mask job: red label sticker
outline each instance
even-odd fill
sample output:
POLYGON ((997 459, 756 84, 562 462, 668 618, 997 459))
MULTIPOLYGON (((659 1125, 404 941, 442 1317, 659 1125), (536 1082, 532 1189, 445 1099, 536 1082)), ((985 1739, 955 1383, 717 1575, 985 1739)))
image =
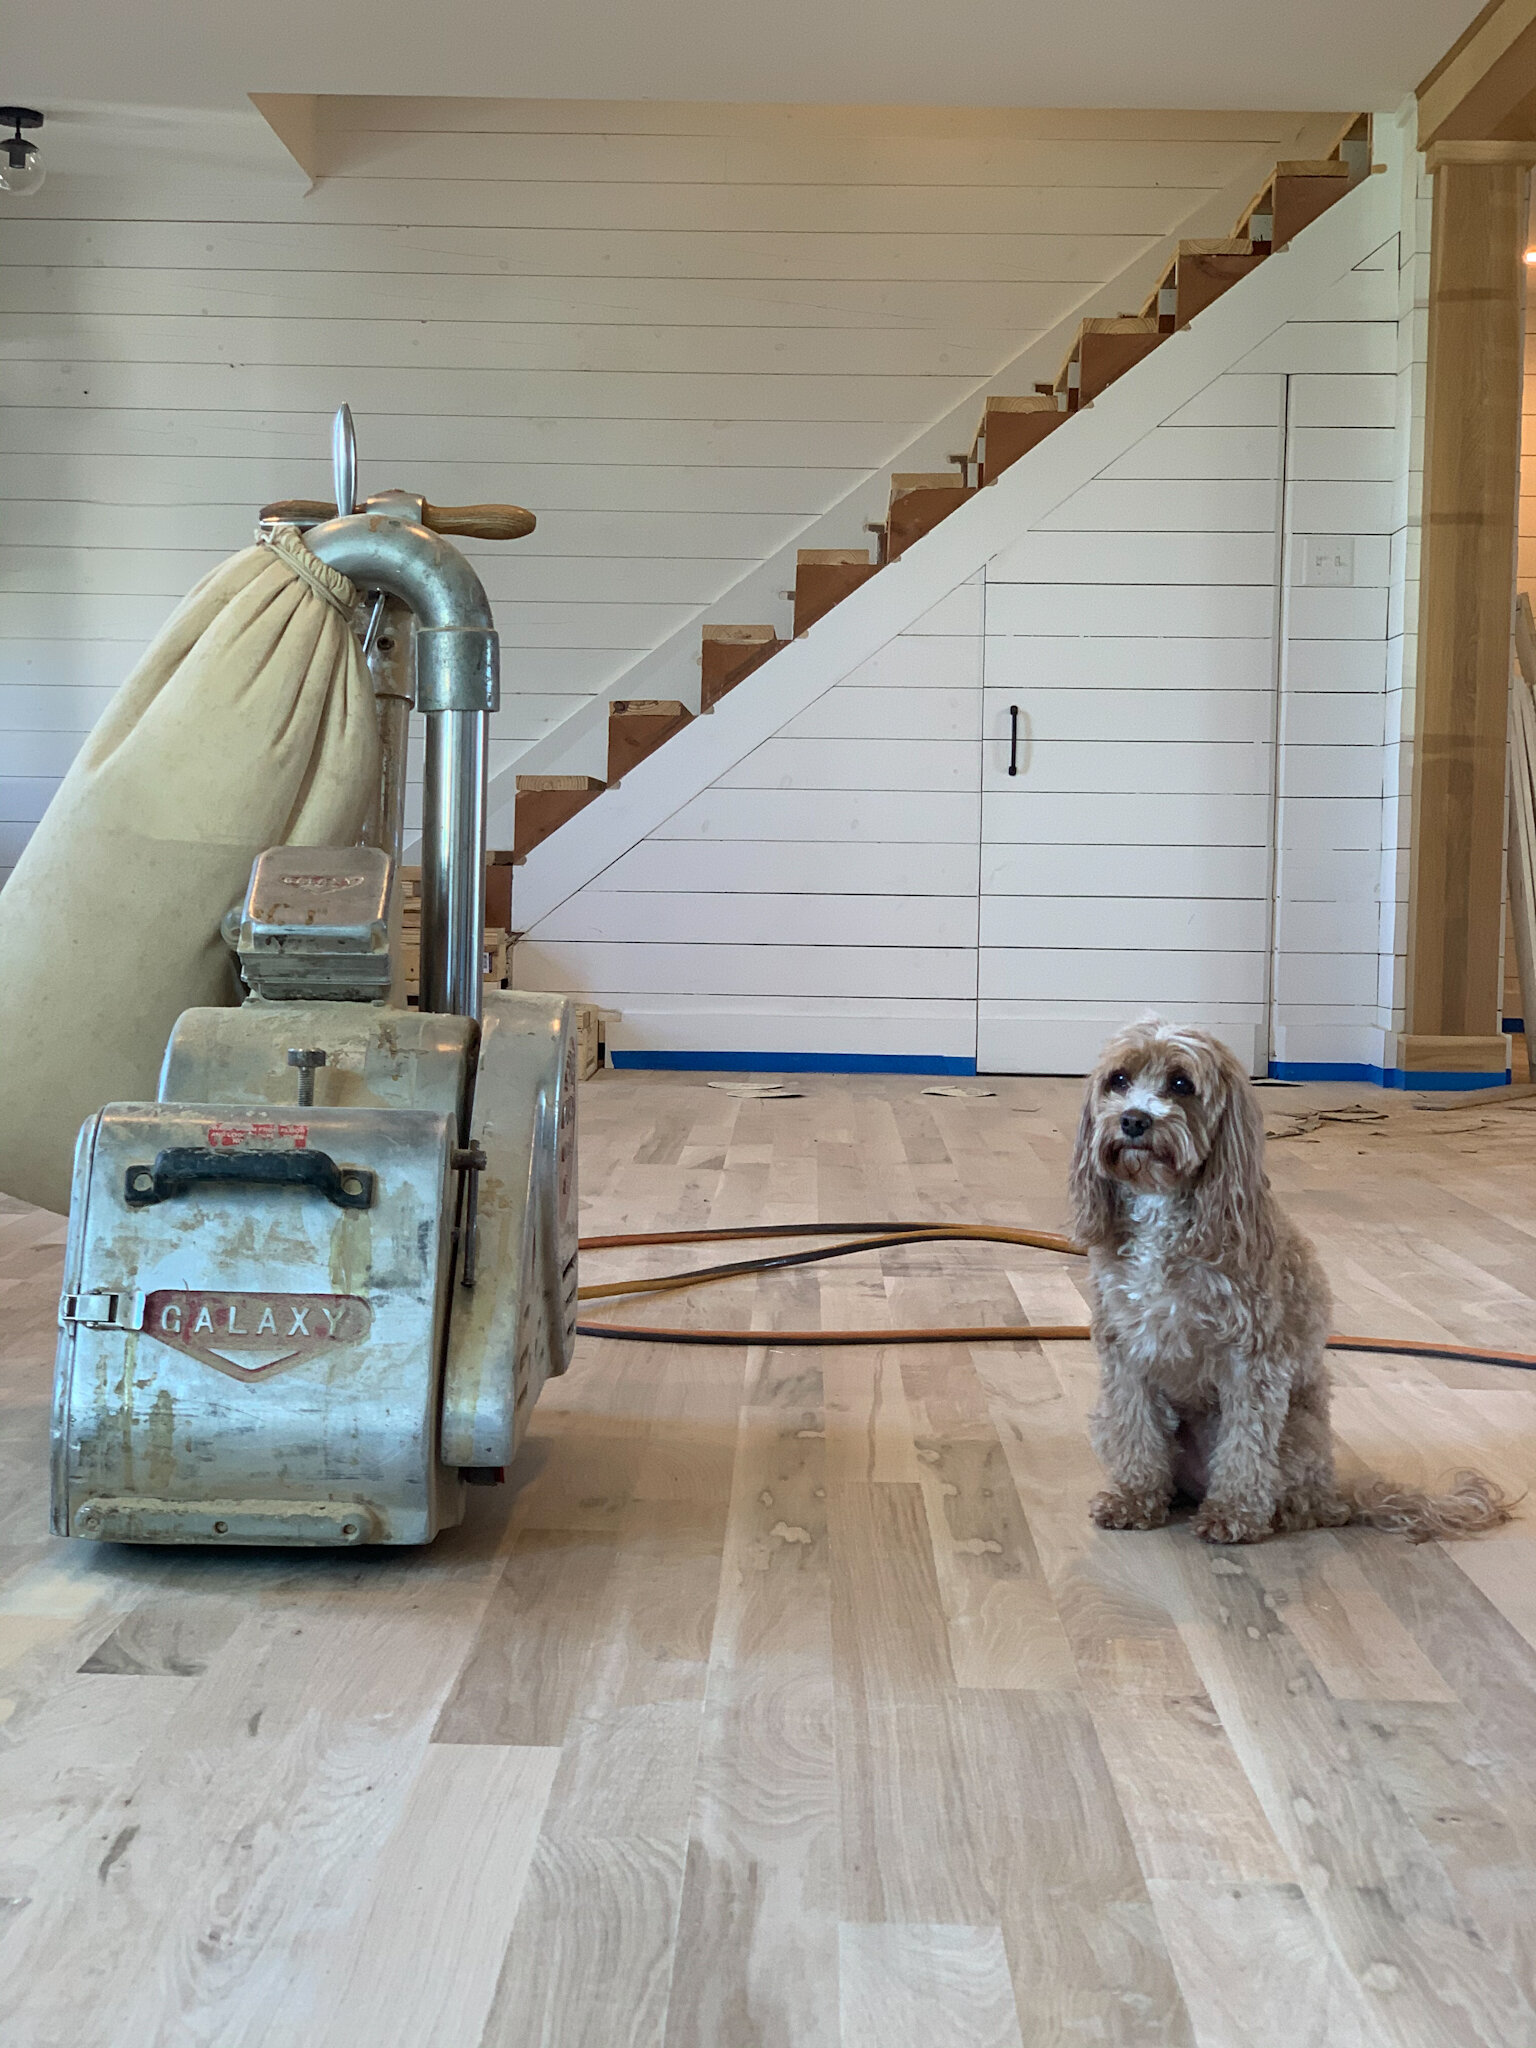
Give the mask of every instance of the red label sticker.
POLYGON ((146 1297, 143 1327, 145 1333, 238 1380, 249 1382, 268 1378, 319 1353, 363 1340, 371 1327, 371 1307, 366 1299, 349 1295, 234 1292, 172 1289, 155 1291, 146 1297))
POLYGON ((309 1125, 300 1123, 253 1122, 246 1124, 218 1124, 207 1128, 207 1143, 213 1149, 228 1149, 249 1143, 284 1144, 296 1151, 307 1149, 309 1125))

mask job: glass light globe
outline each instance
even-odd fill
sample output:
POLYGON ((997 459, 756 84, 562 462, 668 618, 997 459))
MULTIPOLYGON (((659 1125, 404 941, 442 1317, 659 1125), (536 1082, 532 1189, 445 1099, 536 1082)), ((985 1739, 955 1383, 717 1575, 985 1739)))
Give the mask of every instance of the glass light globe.
POLYGON ((34 144, 14 139, 0 145, 0 191, 19 197, 35 195, 44 183, 45 171, 39 150, 34 144))

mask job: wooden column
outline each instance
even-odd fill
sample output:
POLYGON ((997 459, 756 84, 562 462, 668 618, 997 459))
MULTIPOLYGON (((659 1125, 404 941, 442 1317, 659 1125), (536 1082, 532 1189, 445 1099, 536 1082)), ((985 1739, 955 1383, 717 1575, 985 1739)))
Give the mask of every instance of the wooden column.
POLYGON ((1518 498, 1528 168, 1536 153, 1531 143, 1436 143, 1427 154, 1434 181, 1414 768, 1407 1033, 1398 1043, 1398 1064, 1410 1070, 1502 1072, 1507 1052, 1500 1031, 1498 978, 1507 713, 1518 498))

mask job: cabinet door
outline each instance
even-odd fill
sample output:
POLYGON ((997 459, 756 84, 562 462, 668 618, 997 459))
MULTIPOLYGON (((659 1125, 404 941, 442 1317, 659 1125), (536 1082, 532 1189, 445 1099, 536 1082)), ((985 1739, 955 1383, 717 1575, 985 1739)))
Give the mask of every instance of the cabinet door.
POLYGON ((1125 463, 1076 494, 1052 519, 1058 530, 1032 533, 988 571, 985 645, 978 1068, 996 1072, 1086 1072, 1112 1030, 1149 1010, 1216 1030, 1255 1072, 1267 1063, 1281 451, 1277 401, 1272 431, 1162 427, 1125 463), (1148 526, 1150 492, 1165 504, 1166 531, 1148 526))

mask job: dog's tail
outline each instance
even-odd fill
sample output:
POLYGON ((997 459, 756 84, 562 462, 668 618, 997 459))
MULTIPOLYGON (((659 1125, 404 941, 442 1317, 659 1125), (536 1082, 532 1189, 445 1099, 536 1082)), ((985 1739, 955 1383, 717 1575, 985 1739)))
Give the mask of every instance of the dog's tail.
POLYGON ((1512 1497, 1488 1476, 1471 1469, 1455 1472, 1448 1490, 1434 1493, 1398 1486, 1379 1478, 1367 1479, 1344 1489, 1352 1522, 1407 1536, 1413 1543, 1464 1538, 1509 1523, 1522 1496, 1512 1497))

